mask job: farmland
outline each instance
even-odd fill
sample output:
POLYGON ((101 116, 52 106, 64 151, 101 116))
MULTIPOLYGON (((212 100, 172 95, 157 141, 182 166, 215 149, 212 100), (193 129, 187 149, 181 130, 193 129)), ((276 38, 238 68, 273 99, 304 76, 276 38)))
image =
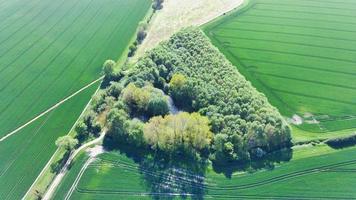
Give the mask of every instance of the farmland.
MULTIPOLYGON (((166 84, 155 84, 141 87, 133 81, 139 82, 161 80, 170 80, 166 90, 171 90, 172 102, 177 102, 173 94, 180 75, 181 82, 187 82, 194 77, 195 93, 199 92, 200 78, 205 77, 202 83, 204 95, 194 94, 201 99, 194 99, 196 103, 212 94, 216 94, 211 99, 217 100, 222 93, 233 97, 235 85, 251 86, 213 46, 200 30, 195 28, 188 28, 177 33, 168 40, 149 51, 129 70, 133 70, 104 90, 103 102, 111 95, 115 95, 118 102, 116 109, 106 102, 98 105, 113 110, 108 114, 109 128, 102 146, 114 151, 104 153, 95 158, 87 159, 85 154, 78 158, 56 192, 54 199, 203 199, 325 199, 356 199, 355 186, 355 146, 348 148, 334 149, 320 141, 274 149, 263 154, 262 145, 266 142, 261 139, 255 155, 252 146, 247 160, 238 156, 239 150, 233 153, 235 147, 253 145, 255 141, 246 136, 257 137, 258 132, 264 138, 277 131, 268 132, 265 127, 257 130, 247 126, 248 132, 239 136, 229 137, 229 134, 237 133, 230 129, 220 133, 215 133, 209 158, 205 156, 192 145, 185 152, 184 148, 194 142, 185 141, 184 137, 176 142, 169 142, 181 137, 175 134, 185 133, 188 137, 197 138, 192 130, 198 129, 203 130, 207 129, 203 123, 199 123, 199 128, 184 123, 184 121, 193 121, 187 116, 183 122, 178 120, 168 123, 159 121, 181 117, 184 112, 174 114, 170 113, 164 117, 157 116, 145 121, 129 118, 135 113, 146 117, 144 108, 138 111, 132 108, 138 96, 144 96, 146 91, 147 99, 151 98, 150 91, 158 90, 166 84), (232 85, 216 93, 220 88, 213 84, 216 78, 220 86, 232 85), (159 143, 152 143, 166 133, 171 133, 171 138, 158 139, 159 143), (182 126, 191 128, 177 130, 166 125, 172 124, 176 127, 182 126), (180 74, 167 79, 166 74, 173 74, 179 70, 180 74), (171 151, 165 150, 166 146, 171 147, 171 151), (208 93, 206 87, 213 90, 208 93), (244 142, 238 143, 240 137, 244 142), (224 70, 231 72, 224 74, 224 70), (156 78, 162 74, 163 78, 156 78), (181 140, 184 145, 179 146, 181 140), (116 92, 112 92, 116 86, 116 92), (231 153, 236 157, 230 157, 231 153)), ((230 102, 235 102, 231 109, 240 108, 237 99, 247 100, 252 98, 242 96, 231 99, 224 97, 220 102, 225 102, 224 107, 206 113, 212 117, 214 111, 228 110, 230 102)), ((219 122, 225 127, 233 124, 233 118, 229 117, 223 120, 210 119, 212 124, 219 122), (230 123, 225 125, 220 121, 226 121, 230 123)), ((245 90, 260 96, 262 102, 268 103, 264 96, 258 93, 253 88, 245 90)), ((240 110, 234 111, 234 116, 238 116, 240 121, 245 117, 240 110)), ((235 94, 244 94, 244 90, 240 88, 235 94)), ((271 141, 283 143, 276 136, 271 141)), ((264 116, 252 120, 256 124, 264 116)), ((215 106, 214 102, 208 102, 209 107, 215 106)), ((280 115, 269 115, 277 120, 280 115)), ((200 131, 199 136, 204 135, 205 131, 200 131)), ((266 108, 270 114, 273 109, 266 108)), ((177 109, 181 109, 180 105, 176 104, 177 109)), ((204 141, 205 137, 200 143, 210 143, 204 141)), ((241 122, 237 127, 243 127, 241 122)), ((262 108, 261 104, 256 108, 262 108)), ((190 101, 184 102, 189 105, 190 101)), ((98 114, 103 111, 97 110, 98 114)))
POLYGON ((356 3, 350 0, 196 0, 92 0, 0 0, 0 200, 19 199, 79 199, 262 199, 356 199, 356 67, 356 3), (192 23, 201 27, 189 27, 192 23))
POLYGON ((279 109, 283 115, 290 118, 295 114, 303 118, 303 124, 298 126, 302 130, 315 133, 336 131, 356 128, 356 118, 355 78, 356 70, 356 24, 353 20, 356 16, 356 5, 353 1, 347 0, 342 2, 333 0, 322 3, 318 1, 306 1, 250 0, 240 10, 209 24, 204 27, 205 31, 212 41, 253 85, 267 96, 270 102, 279 109))
POLYGON ((20 199, 26 192, 57 148, 54 143, 57 138, 68 133, 71 127, 82 111, 87 103, 88 99, 94 92, 98 86, 98 83, 84 92, 62 105, 58 108, 42 117, 19 132, 0 144, 0 157, 1 161, 0 166, 0 199, 20 199), (67 114, 71 111, 71 115, 67 114))
MULTIPOLYGON (((169 191, 176 191, 178 196, 183 194, 179 192, 183 187, 189 190, 193 187, 196 193, 191 193, 195 197, 201 197, 219 199, 288 199, 300 199, 327 198, 340 199, 355 198, 356 194, 354 188, 356 160, 353 156, 355 148, 337 151, 333 151, 329 154, 318 155, 314 156, 310 155, 300 157, 282 165, 278 166, 273 170, 261 171, 254 173, 234 174, 229 178, 208 169, 204 177, 200 175, 192 174, 186 174, 184 169, 177 169, 170 171, 171 173, 165 174, 160 171, 156 171, 151 168, 144 168, 142 164, 137 164, 128 158, 124 154, 114 153, 107 153, 102 155, 85 170, 77 186, 72 194, 70 199, 109 199, 118 198, 123 196, 128 199, 150 199, 154 191, 167 191, 156 195, 162 197, 169 191), (193 182, 202 179, 204 179, 200 182, 193 182)), ((82 161, 78 161, 73 167, 74 170, 68 175, 62 184, 56 198, 62 199, 67 193, 62 194, 71 187, 85 156, 81 156, 82 161)), ((303 151, 298 150, 296 154, 303 154, 303 151)))
POLYGON ((145 15, 150 5, 150 1, 146 0, 120 1, 106 0, 102 1, 84 0, 62 0, 53 2, 49 0, 27 0, 25 1, 3 1, 1 8, 2 19, 0 23, 0 78, 1 82, 0 91, 1 102, 0 107, 0 118, 1 124, 0 137, 16 128, 67 96, 99 77, 102 64, 106 59, 117 59, 126 48, 134 33, 139 22, 145 15))
MULTIPOLYGON (((43 0, 0 0, 0 96, 0 138, 32 119, 59 102, 100 77, 103 62, 107 59, 119 59, 125 52, 136 31, 138 23, 144 18, 151 4, 149 0, 116 1, 112 0, 97 1, 93 0, 61 0, 57 1, 43 0)), ((58 137, 67 134, 99 85, 99 81, 79 93, 53 110, 17 132, 13 135, 0 142, 0 199, 21 199, 42 169, 56 150, 55 141, 58 137)))

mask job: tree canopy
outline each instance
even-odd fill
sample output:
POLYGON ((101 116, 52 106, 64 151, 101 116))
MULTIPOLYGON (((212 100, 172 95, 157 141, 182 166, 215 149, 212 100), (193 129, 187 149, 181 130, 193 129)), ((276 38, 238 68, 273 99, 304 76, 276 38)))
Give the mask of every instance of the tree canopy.
POLYGON ((212 130, 216 134, 212 148, 213 152, 212 158, 217 161, 231 161, 255 156, 256 148, 266 152, 285 147, 290 145, 291 136, 289 127, 276 108, 270 105, 267 99, 263 94, 258 92, 219 51, 219 50, 212 45, 209 40, 202 31, 196 28, 188 28, 174 35, 167 41, 162 43, 151 51, 147 52, 145 57, 141 58, 133 70, 130 81, 135 82, 149 82, 156 87, 167 90, 167 84, 169 93, 175 101, 175 104, 182 109, 198 112, 208 117, 211 122, 212 130), (217 144, 222 141, 223 145, 217 144))
POLYGON ((57 139, 55 143, 58 148, 62 148, 68 151, 69 151, 73 150, 76 145, 78 144, 78 140, 73 138, 70 136, 66 135, 66 136, 61 137, 57 139))
POLYGON ((115 69, 116 62, 112 60, 106 60, 103 65, 103 71, 106 76, 112 76, 114 72, 114 67, 115 69))
POLYGON ((96 102, 97 113, 101 110, 111 110, 108 119, 111 126, 107 136, 117 141, 127 140, 131 144, 156 151, 161 151, 170 154, 177 151, 198 154, 208 148, 211 160, 217 163, 259 158, 270 152, 290 146, 291 142, 290 128, 276 108, 270 105, 266 97, 255 89, 221 53, 211 43, 201 30, 194 28, 187 28, 174 35, 167 41, 160 44, 155 48, 149 51, 119 79, 114 77, 110 85, 96 102), (174 103, 183 113, 176 115, 169 114, 168 95, 172 98, 174 103))
POLYGON ((182 112, 176 115, 168 115, 164 117, 155 117, 151 118, 149 122, 145 124, 143 129, 144 137, 147 142, 153 149, 158 150, 162 150, 171 154, 175 154, 183 152, 188 154, 192 153, 195 154, 200 152, 205 149, 208 149, 210 145, 213 136, 211 131, 208 118, 200 115, 199 113, 194 113, 190 114, 185 112, 182 112))

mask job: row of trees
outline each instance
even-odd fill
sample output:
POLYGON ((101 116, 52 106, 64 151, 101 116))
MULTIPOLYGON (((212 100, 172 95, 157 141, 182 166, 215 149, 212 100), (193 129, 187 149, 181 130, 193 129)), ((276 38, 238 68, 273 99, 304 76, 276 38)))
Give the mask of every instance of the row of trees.
POLYGON ((133 44, 129 46, 129 50, 128 57, 133 57, 135 54, 139 45, 140 45, 147 36, 147 24, 145 23, 141 23, 139 26, 138 31, 136 37, 136 39, 133 44))

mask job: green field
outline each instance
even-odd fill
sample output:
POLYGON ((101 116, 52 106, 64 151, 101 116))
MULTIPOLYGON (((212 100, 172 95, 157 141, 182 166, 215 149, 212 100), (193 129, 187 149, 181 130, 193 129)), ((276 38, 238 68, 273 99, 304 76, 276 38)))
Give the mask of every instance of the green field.
MULTIPOLYGON (((204 176, 186 173, 185 170, 175 169, 173 174, 165 175, 159 171, 154 171, 143 167, 135 163, 122 154, 114 153, 107 153, 102 155, 85 170, 69 199, 116 199, 124 197, 126 199, 151 199, 153 190, 161 187, 168 191, 177 191, 184 187, 197 193, 190 193, 195 198, 200 197, 204 198, 225 199, 322 199, 326 198, 337 199, 351 199, 356 198, 355 184, 356 176, 356 167, 355 148, 351 148, 338 151, 333 150, 328 154, 311 156, 308 149, 295 153, 298 155, 291 161, 282 165, 276 166, 274 170, 261 171, 251 174, 246 173, 242 174, 234 173, 231 178, 227 178, 223 175, 210 170, 204 176)), ((70 172, 65 178, 53 199, 63 199, 68 193, 69 188, 71 188, 85 160, 83 154, 80 160, 75 164, 70 172)), ((167 193, 155 194, 160 197, 164 197, 167 193)))
POLYGON ((203 27, 205 31, 212 41, 253 85, 266 95, 272 104, 277 107, 284 116, 291 117, 296 114, 304 118, 304 122, 299 128, 312 132, 327 132, 355 128, 356 124, 356 20, 356 3, 351 0, 340 1, 336 0, 321 1, 315 0, 308 1, 304 0, 297 1, 287 0, 283 1, 275 0, 250 0, 239 10, 203 27))
MULTIPOLYGON (((151 5, 151 0, 61 0, 57 1, 45 0, 0 0, 0 127, 0 139, 7 134, 71 94, 100 77, 102 63, 107 59, 119 59, 134 36, 139 22, 143 19, 151 5)), ((99 85, 95 84, 18 132, 0 143, 0 199, 20 199, 26 192, 56 149, 54 142, 60 136, 67 134, 99 85)))
POLYGON ((0 106, 0 137, 15 129, 62 99, 86 85, 100 76, 102 63, 107 59, 117 59, 126 48, 134 33, 140 20, 145 16, 151 2, 147 0, 118 0, 61 0, 57 1, 47 0, 25 0, 17 1, 7 0, 2 2, 0 9, 0 97, 1 101, 0 106))
POLYGON ((27 191, 48 161, 56 149, 55 140, 59 137, 67 134, 87 103, 87 97, 94 93, 94 92, 98 86, 98 83, 87 90, 36 121, 20 131, 0 144, 0 199, 20 199, 27 191), (71 112, 71 116, 67 114, 71 112))

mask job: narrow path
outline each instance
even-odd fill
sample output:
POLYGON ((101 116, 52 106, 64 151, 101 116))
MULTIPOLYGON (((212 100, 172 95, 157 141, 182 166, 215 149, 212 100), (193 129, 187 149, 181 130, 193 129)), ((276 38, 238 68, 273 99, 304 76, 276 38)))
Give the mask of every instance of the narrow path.
POLYGON ((87 143, 83 145, 79 148, 74 151, 70 156, 64 166, 63 166, 61 170, 56 176, 47 190, 45 194, 42 199, 45 200, 50 200, 55 190, 60 183, 63 178, 67 172, 68 170, 68 165, 69 167, 71 163, 74 158, 84 149, 90 146, 100 142, 102 141, 105 135, 106 131, 103 131, 100 136, 94 140, 87 143))
POLYGON ((26 123, 19 127, 13 131, 5 135, 4 137, 0 138, 0 142, 2 142, 11 136, 15 134, 27 126, 43 116, 52 111, 62 104, 69 100, 84 90, 88 88, 94 84, 100 81, 105 77, 103 76, 99 78, 90 83, 74 93, 57 103, 48 109, 26 123))
MULTIPOLYGON (((57 153, 59 149, 57 147, 57 149, 52 156, 40 173, 36 178, 35 180, 27 191, 23 198, 21 199, 26 199, 27 195, 31 192, 33 188, 36 184, 37 182, 40 178, 45 172, 49 167, 57 153)), ((75 123, 73 125, 71 129, 68 133, 72 132, 74 130, 75 126, 81 118, 89 106, 92 101, 92 98, 91 98, 85 107, 75 123)), ((99 89, 99 86, 97 90, 94 94, 96 94, 99 89)))
POLYGON ((95 158, 94 157, 90 157, 85 163, 78 174, 74 182, 66 195, 64 200, 69 200, 71 196, 78 184, 82 176, 89 165, 94 161, 95 161, 95 158))

